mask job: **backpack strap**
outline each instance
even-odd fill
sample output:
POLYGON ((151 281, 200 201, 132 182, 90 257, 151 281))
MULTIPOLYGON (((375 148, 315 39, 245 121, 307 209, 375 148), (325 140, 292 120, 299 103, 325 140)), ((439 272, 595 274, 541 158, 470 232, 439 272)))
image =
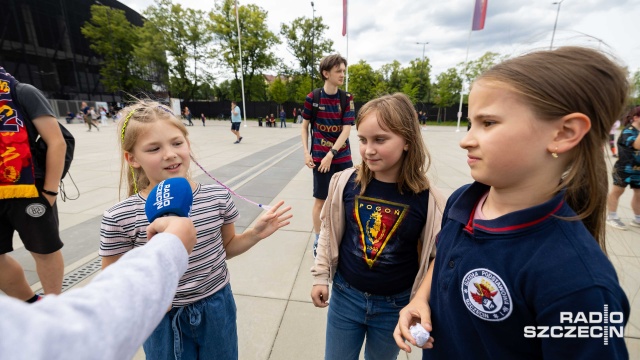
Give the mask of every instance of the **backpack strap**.
MULTIPOLYGON (((317 116, 320 101, 321 93, 322 88, 315 88, 312 93, 313 94, 312 105, 311 124, 315 123, 317 116)), ((339 97, 340 95, 341 115, 341 119, 343 118, 347 108, 349 99, 351 98, 351 94, 338 88, 339 97)))
POLYGON ((312 126, 315 122, 316 122, 318 113, 321 93, 322 88, 317 88, 313 90, 312 95, 312 112, 310 122, 312 126))
POLYGON ((339 95, 340 95, 341 113, 341 121, 344 117, 344 113, 345 114, 348 103, 348 99, 350 98, 351 94, 350 94, 345 91, 340 90, 342 89, 338 89, 339 95))
MULTIPOLYGON (((312 102, 311 117, 309 127, 309 133, 311 140, 311 144, 313 141, 313 128, 315 123, 317 119, 317 115, 319 110, 319 106, 322 88, 315 88, 312 93, 312 102)), ((310 146, 310 153, 312 153, 312 146, 310 146)))

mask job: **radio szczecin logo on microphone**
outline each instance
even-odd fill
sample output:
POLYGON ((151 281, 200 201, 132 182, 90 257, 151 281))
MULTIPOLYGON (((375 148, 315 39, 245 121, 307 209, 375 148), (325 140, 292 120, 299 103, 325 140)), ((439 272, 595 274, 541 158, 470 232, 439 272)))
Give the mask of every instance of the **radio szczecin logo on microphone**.
POLYGON ((171 184, 166 184, 165 186, 165 181, 163 181, 158 184, 155 195, 155 202, 153 205, 159 210, 166 206, 170 206, 171 202, 174 198, 170 193, 170 188, 171 184))
POLYGON ((624 337, 624 317, 622 312, 609 312, 608 305, 605 304, 603 312, 589 312, 587 313, 579 312, 575 314, 571 312, 560 312, 560 322, 561 326, 524 326, 524 338, 603 338, 604 345, 608 345, 609 339, 615 337, 620 338, 624 337))

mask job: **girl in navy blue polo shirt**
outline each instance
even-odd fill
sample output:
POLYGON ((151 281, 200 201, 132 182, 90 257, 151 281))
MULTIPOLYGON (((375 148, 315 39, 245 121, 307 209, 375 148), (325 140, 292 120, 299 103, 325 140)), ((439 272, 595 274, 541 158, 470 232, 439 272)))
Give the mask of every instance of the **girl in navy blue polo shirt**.
POLYGON ((401 313, 395 336, 398 347, 411 351, 404 339, 415 345, 407 326, 419 321, 433 336, 423 352, 423 359, 583 359, 590 358, 627 359, 628 355, 622 334, 629 315, 629 302, 620 286, 613 266, 606 256, 605 239, 605 211, 608 181, 602 150, 614 121, 621 115, 627 96, 628 84, 624 70, 598 51, 577 47, 564 47, 556 50, 536 52, 508 60, 491 68, 474 82, 469 98, 469 116, 472 126, 459 145, 467 151, 469 165, 474 182, 455 191, 447 202, 437 245, 437 255, 420 289, 412 301, 401 313))
POLYGON ((322 222, 315 264, 311 271, 315 282, 310 296, 317 307, 329 306, 326 335, 325 359, 357 360, 364 340, 366 359, 396 359, 399 352, 393 338, 393 330, 398 320, 398 312, 406 305, 426 274, 430 256, 441 221, 444 202, 439 192, 430 185, 426 176, 428 153, 423 142, 415 109, 405 94, 393 94, 373 100, 363 106, 356 120, 362 163, 357 169, 351 168, 337 173, 331 178, 327 199, 321 213, 322 222), (332 279, 333 283, 330 306, 328 286, 332 279))

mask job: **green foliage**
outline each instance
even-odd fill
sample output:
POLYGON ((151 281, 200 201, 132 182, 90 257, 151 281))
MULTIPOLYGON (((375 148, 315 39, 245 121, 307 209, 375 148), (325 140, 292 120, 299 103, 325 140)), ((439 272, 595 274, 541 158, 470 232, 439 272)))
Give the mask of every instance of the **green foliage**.
POLYGON ((421 59, 416 59, 411 61, 409 67, 402 69, 402 74, 404 79, 403 89, 412 89, 414 93, 413 101, 425 102, 429 100, 431 86, 429 78, 430 78, 431 65, 429 63, 429 59, 425 57, 424 61, 421 59))
POLYGON ((203 78, 200 84, 196 87, 193 99, 208 100, 213 101, 215 98, 215 87, 209 84, 214 82, 203 78))
POLYGON ((634 105, 635 104, 636 105, 640 104, 640 69, 638 69, 633 75, 630 80, 631 86, 631 91, 630 93, 632 97, 634 105))
POLYGON ((226 80, 218 84, 213 86, 214 96, 217 101, 232 100, 236 98, 233 95, 233 84, 231 80, 226 80))
POLYGON ((466 80, 467 84, 472 84, 475 79, 481 74, 488 69, 504 60, 504 57, 502 57, 497 53, 492 52, 488 51, 476 60, 470 61, 466 63, 460 63, 457 65, 460 73, 465 80, 466 80))
MULTIPOLYGON (((238 7, 238 18, 240 25, 241 33, 242 59, 238 55, 238 33, 236 23, 234 0, 223 0, 216 3, 215 9, 209 13, 210 23, 208 27, 221 47, 210 56, 219 58, 222 64, 233 71, 235 79, 239 80, 241 63, 246 82, 257 84, 257 79, 261 78, 262 71, 273 68, 279 61, 271 49, 280 42, 277 36, 268 29, 266 22, 268 12, 253 4, 245 5, 238 7)), ((262 92, 257 97, 264 97, 264 86, 261 90, 255 86, 248 86, 244 85, 247 98, 254 98, 253 91, 262 92)))
POLYGON ((403 86, 401 90, 401 92, 402 92, 408 96, 411 101, 415 103, 417 99, 418 94, 418 90, 419 90, 417 86, 407 82, 403 86))
POLYGON ((131 91, 136 85, 140 85, 140 81, 134 77, 131 71, 133 67, 133 56, 134 44, 138 42, 138 33, 133 25, 126 19, 124 11, 100 5, 91 5, 91 19, 82 26, 81 31, 90 43, 90 48, 103 58, 103 65, 100 70, 101 81, 107 90, 113 92, 120 90, 131 91))
POLYGON ((382 82, 384 85, 384 92, 390 94, 402 91, 404 80, 404 76, 402 70, 401 63, 395 59, 392 63, 383 65, 378 71, 378 72, 382 78, 382 82))
POLYGON ((162 35, 152 22, 146 21, 142 27, 137 29, 139 41, 134 46, 133 57, 135 66, 139 73, 142 80, 155 85, 160 89, 164 91, 168 90, 169 79, 168 75, 169 67, 166 56, 165 50, 164 39, 162 35))
POLYGON ((288 98, 287 100, 295 103, 302 104, 305 100, 307 95, 311 90, 311 80, 309 76, 305 75, 296 75, 290 77, 290 80, 286 83, 288 98))
MULTIPOLYGON (((300 17, 281 25, 279 34, 272 33, 267 26, 267 12, 254 4, 244 4, 237 8, 240 35, 236 26, 235 0, 215 0, 213 9, 209 13, 184 7, 173 0, 156 0, 143 12, 146 19, 143 27, 137 28, 127 21, 122 11, 103 6, 93 5, 91 9, 91 20, 83 26, 82 33, 90 41, 92 50, 102 57, 101 80, 108 91, 125 90, 168 90, 171 96, 186 99, 242 100, 241 75, 244 74, 244 90, 247 101, 263 101, 272 100, 280 104, 289 101, 301 104, 310 91, 321 84, 317 68, 322 57, 334 52, 334 43, 324 35, 329 28, 320 17, 314 18, 300 17), (288 67, 273 51, 282 38, 296 62, 288 67), (264 79, 264 71, 276 70, 288 80, 278 79, 268 87, 264 79), (226 75, 233 74, 233 78, 216 84, 213 69, 224 69, 226 75), (242 58, 238 51, 238 37, 242 41, 242 58)), ((396 59, 375 71, 364 59, 349 67, 349 90, 358 101, 366 102, 384 93, 404 92, 415 102, 433 101, 438 107, 446 107, 456 103, 463 79, 471 82, 487 69, 502 60, 500 54, 488 52, 477 59, 461 64, 439 75, 435 84, 430 83, 432 68, 429 58, 416 58, 404 67, 396 59)), ((640 69, 630 76, 635 102, 640 101, 640 69)))
POLYGON ((433 88, 433 101, 436 106, 440 108, 448 107, 456 103, 462 86, 462 78, 460 77, 456 68, 449 68, 446 72, 440 73, 437 77, 437 81, 433 88))
POLYGON ((191 76, 193 85, 190 90, 189 98, 193 99, 197 89, 199 88, 198 83, 199 80, 198 65, 202 63, 201 73, 202 78, 210 78, 211 76, 206 70, 208 66, 207 61, 210 51, 210 45, 213 38, 208 30, 204 11, 199 10, 187 9, 183 12, 186 16, 184 19, 185 41, 185 45, 187 49, 188 58, 193 62, 193 72, 188 72, 191 76))
POLYGON ((282 104, 287 101, 288 97, 287 89, 285 84, 279 76, 277 76, 274 81, 270 84, 268 92, 269 94, 269 99, 277 103, 278 104, 282 104))
POLYGON ((170 0, 156 0, 155 4, 147 8, 144 12, 150 27, 154 27, 161 40, 159 47, 169 55, 169 86, 172 96, 184 99, 192 99, 198 92, 200 79, 211 79, 211 74, 206 70, 210 67, 207 61, 213 36, 208 31, 208 21, 203 11, 183 8, 180 4, 175 4, 170 0))
POLYGON ((155 4, 147 8, 144 13, 148 21, 153 24, 158 31, 162 36, 164 48, 169 57, 169 87, 171 96, 189 100, 192 90, 193 82, 191 81, 188 69, 189 56, 187 40, 187 31, 183 20, 187 14, 180 4, 173 4, 171 0, 156 0, 155 4))
POLYGON ((245 77, 245 95, 248 100, 253 101, 268 101, 268 91, 266 83, 263 75, 250 75, 245 77))
POLYGON ((221 100, 237 101, 238 102, 242 101, 241 83, 239 79, 232 79, 223 81, 219 86, 220 91, 219 98, 221 100))
POLYGON ((290 24, 282 24, 280 33, 284 38, 289 51, 296 59, 302 72, 308 76, 314 75, 313 83, 316 83, 315 79, 322 78, 317 73, 317 69, 320 59, 324 56, 333 53, 333 41, 324 37, 324 32, 330 28, 323 23, 323 17, 318 17, 311 19, 304 17, 295 18, 290 24))
POLYGON ((363 60, 361 60, 356 64, 349 66, 349 92, 353 94, 354 98, 362 102, 368 101, 374 98, 378 95, 376 92, 378 90, 381 79, 380 75, 373 71, 372 67, 363 60))

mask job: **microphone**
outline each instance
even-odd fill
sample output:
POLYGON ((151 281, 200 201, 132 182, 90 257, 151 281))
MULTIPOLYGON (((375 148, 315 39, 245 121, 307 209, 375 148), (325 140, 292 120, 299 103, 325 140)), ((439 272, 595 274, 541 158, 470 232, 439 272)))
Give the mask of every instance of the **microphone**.
POLYGON ((145 210, 149 223, 160 217, 167 216, 189 217, 190 215, 193 202, 193 195, 190 184, 185 178, 178 177, 167 179, 161 182, 155 187, 151 191, 145 204, 145 210))

